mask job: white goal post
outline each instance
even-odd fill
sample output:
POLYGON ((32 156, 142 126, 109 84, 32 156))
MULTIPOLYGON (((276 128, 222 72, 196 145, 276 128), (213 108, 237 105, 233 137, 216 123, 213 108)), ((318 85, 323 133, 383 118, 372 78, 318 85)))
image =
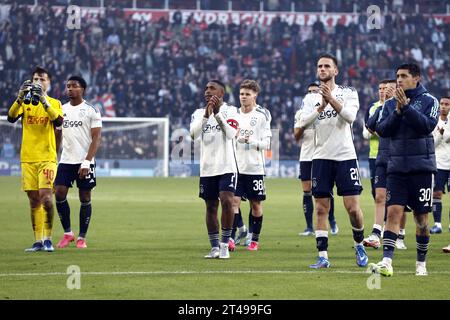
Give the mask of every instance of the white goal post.
MULTIPOLYGON (((96 156, 97 168, 97 175, 102 176, 131 177, 169 177, 169 118, 133 117, 102 117, 103 126, 102 131, 102 141, 96 156)), ((0 116, 0 175, 20 175, 20 168, 21 122, 17 121, 14 125, 8 122, 6 116, 0 116)))

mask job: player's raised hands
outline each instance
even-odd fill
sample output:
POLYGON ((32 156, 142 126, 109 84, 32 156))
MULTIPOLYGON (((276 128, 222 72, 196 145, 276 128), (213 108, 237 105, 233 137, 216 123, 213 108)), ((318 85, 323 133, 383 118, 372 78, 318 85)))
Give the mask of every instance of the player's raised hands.
POLYGON ((322 101, 321 105, 317 108, 317 110, 319 113, 323 111, 327 105, 328 103, 322 95, 322 101))
POLYGON ((33 85, 33 94, 37 95, 39 97, 39 101, 41 102, 44 107, 47 107, 49 104, 45 96, 44 90, 43 89, 41 83, 38 82, 33 85))
POLYGON ((209 101, 208 104, 207 104, 205 109, 204 118, 209 118, 213 111, 212 109, 212 105, 209 101))
POLYGON ((218 113, 221 105, 221 101, 219 97, 215 95, 213 95, 210 99, 208 103, 208 105, 211 104, 212 106, 213 113, 216 114, 218 113))
POLYGON ((396 88, 394 96, 398 103, 397 104, 397 108, 401 108, 409 103, 410 99, 406 97, 406 95, 402 88, 398 87, 400 88, 396 88))
POLYGON ((394 97, 395 93, 395 88, 391 86, 387 86, 389 87, 386 87, 385 92, 386 97, 394 97))
POLYGON ((31 80, 28 80, 24 81, 20 88, 18 93, 18 97, 19 101, 23 101, 24 98, 27 92, 32 88, 32 84, 31 80))
POLYGON ((319 92, 322 96, 328 105, 332 98, 331 91, 330 87, 326 84, 322 83, 319 87, 319 92))
POLYGON ((38 82, 33 84, 33 89, 32 89, 34 94, 40 97, 44 95, 43 89, 41 84, 38 82))

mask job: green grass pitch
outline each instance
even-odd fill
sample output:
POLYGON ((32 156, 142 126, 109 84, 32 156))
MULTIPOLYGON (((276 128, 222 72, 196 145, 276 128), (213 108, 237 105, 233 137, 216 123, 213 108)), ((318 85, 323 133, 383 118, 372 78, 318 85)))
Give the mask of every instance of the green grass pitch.
MULTIPOLYGON (((202 257, 210 250, 204 219, 204 203, 198 196, 198 178, 139 179, 99 178, 97 189, 93 193, 93 214, 88 236, 88 249, 83 250, 71 247, 53 252, 23 253, 33 241, 27 197, 20 189, 20 179, 16 177, 0 177, 0 295, 1 299, 286 299, 448 299, 450 290, 450 254, 444 254, 441 248, 449 244, 448 220, 449 200, 447 194, 443 203, 443 234, 432 235, 428 258, 429 277, 414 276, 416 255, 415 242, 415 229, 412 216, 408 216, 406 243, 409 248, 405 251, 396 250, 394 258, 394 277, 380 279, 380 289, 369 289, 367 283, 371 274, 356 266, 349 220, 343 208, 341 198, 336 198, 336 215, 340 231, 338 236, 330 236, 329 245, 330 269, 314 271, 307 266, 316 260, 315 237, 300 238, 297 233, 305 228, 305 222, 301 208, 300 183, 295 179, 268 179, 266 183, 268 199, 264 204, 264 219, 259 252, 250 252, 240 245, 229 260, 207 260, 202 257), (67 267, 77 265, 81 271, 80 289, 67 289, 67 267)), ((374 206, 368 181, 364 181, 365 188, 361 201, 365 219, 366 235, 372 230, 374 206)), ((74 232, 78 230, 78 206, 77 189, 72 189, 69 194, 74 232)), ((62 237, 62 229, 57 214, 54 223, 54 244, 62 237)), ((370 262, 378 262, 382 256, 382 250, 368 249, 370 262)), ((247 222, 248 203, 243 203, 243 211, 247 222)))

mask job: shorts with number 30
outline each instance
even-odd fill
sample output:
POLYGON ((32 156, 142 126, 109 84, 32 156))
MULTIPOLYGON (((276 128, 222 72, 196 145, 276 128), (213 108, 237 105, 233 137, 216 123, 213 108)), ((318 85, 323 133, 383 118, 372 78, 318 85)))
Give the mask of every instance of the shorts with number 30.
POLYGON ((387 185, 386 204, 387 206, 396 205, 408 206, 415 212, 419 214, 424 213, 432 212, 432 203, 433 173, 428 173, 393 174, 388 174, 387 179, 387 185))
POLYGON ((29 191, 43 189, 52 189, 56 174, 56 170, 57 166, 55 162, 35 162, 31 163, 21 163, 22 175, 22 191, 29 191))

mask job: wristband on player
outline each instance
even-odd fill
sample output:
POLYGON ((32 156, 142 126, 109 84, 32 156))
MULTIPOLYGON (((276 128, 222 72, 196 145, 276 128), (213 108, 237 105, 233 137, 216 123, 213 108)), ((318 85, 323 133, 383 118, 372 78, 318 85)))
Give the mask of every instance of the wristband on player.
POLYGON ((90 169, 90 167, 91 161, 90 161, 86 159, 81 163, 81 164, 80 168, 83 169, 90 169))

